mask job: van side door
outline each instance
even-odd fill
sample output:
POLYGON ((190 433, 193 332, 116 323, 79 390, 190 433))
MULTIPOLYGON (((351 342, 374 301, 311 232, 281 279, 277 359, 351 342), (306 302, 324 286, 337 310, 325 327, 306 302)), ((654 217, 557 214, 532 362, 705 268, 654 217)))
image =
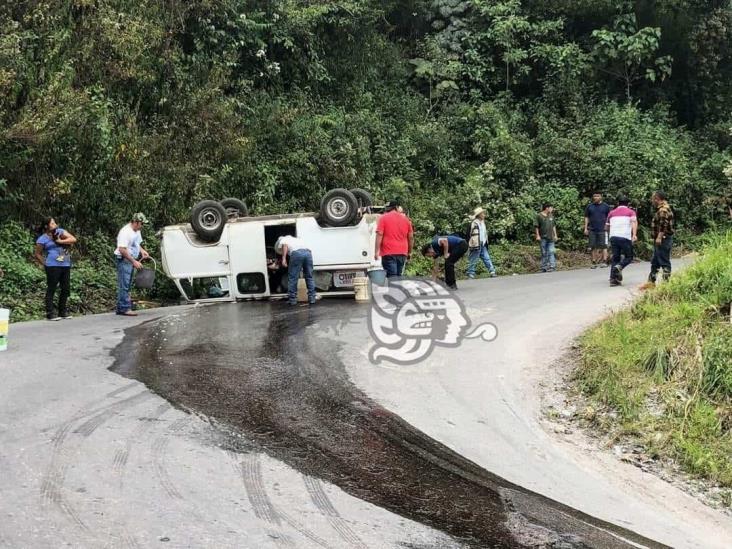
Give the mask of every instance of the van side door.
POLYGON ((246 298, 265 297, 269 295, 267 279, 267 262, 265 244, 264 223, 252 220, 230 223, 229 255, 234 294, 238 298, 246 298))

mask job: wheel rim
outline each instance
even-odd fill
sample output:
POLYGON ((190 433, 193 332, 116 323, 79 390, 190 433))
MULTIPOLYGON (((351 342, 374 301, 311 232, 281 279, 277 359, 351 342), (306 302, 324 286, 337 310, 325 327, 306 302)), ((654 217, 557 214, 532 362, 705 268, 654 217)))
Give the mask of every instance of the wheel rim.
POLYGON ((236 208, 226 208, 226 212, 227 218, 231 219, 234 218, 238 218, 239 216, 239 210, 236 208))
POLYGON ((350 214, 351 207, 346 199, 342 198, 334 198, 329 201, 327 205, 327 209, 329 216, 333 219, 339 220, 346 219, 350 214))
POLYGON ((199 224, 207 229, 214 229, 218 227, 221 223, 221 219, 220 215, 218 211, 214 209, 204 209, 199 215, 199 224))

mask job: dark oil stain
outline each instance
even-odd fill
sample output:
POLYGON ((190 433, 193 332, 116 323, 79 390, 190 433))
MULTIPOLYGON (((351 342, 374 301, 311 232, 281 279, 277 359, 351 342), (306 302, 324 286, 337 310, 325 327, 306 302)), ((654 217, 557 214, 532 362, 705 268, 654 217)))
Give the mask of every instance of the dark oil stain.
POLYGON ((331 338, 315 337, 314 330, 349 321, 354 310, 362 317, 365 313, 349 304, 320 302, 317 307, 290 307, 277 303, 255 303, 202 307, 185 314, 129 329, 122 344, 115 351, 114 371, 138 380, 173 403, 209 416, 248 439, 244 444, 239 436, 230 436, 230 450, 251 451, 252 445, 303 473, 331 483, 358 498, 444 532, 469 547, 529 547, 586 548, 665 547, 625 529, 597 519, 511 483, 482 468, 429 437, 378 404, 351 383, 339 358, 339 344, 331 338))

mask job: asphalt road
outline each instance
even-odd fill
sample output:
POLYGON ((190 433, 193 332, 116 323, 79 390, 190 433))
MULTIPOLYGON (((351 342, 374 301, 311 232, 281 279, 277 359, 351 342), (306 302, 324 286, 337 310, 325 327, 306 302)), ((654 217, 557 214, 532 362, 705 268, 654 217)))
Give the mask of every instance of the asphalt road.
MULTIPOLYGON (((406 369, 373 365, 366 358, 369 346, 365 308, 348 301, 320 302, 314 309, 255 303, 150 311, 135 320, 105 315, 55 323, 29 323, 11 326, 10 349, 0 357, 0 547, 153 547, 413 547, 490 546, 618 547, 663 544, 680 547, 729 547, 732 543, 732 521, 659 480, 603 454, 573 446, 547 433, 540 420, 540 388, 573 335, 630 295, 626 288, 608 288, 602 271, 587 271, 463 282, 460 292, 473 322, 491 321, 499 328, 496 342, 464 341, 458 349, 439 349, 425 362, 406 369)), ((642 266, 631 267, 628 288, 642 279, 642 266)))

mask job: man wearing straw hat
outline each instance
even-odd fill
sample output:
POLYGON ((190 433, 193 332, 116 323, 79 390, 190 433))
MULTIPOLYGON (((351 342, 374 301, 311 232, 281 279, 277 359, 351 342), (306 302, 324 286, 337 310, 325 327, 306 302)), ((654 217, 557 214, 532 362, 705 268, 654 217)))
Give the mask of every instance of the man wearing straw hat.
POLYGON ((477 264, 480 259, 489 272, 491 277, 497 277, 496 270, 492 262, 489 252, 487 240, 487 232, 485 224, 485 210, 481 207, 476 207, 473 213, 473 219, 470 226, 470 231, 468 243, 469 249, 467 276, 472 279, 475 278, 477 264))
POLYGON ((117 284, 118 288, 117 297, 116 314, 126 316, 137 316, 132 307, 130 292, 134 270, 141 269, 142 265, 138 259, 146 259, 150 257, 148 253, 142 246, 142 239, 141 230, 147 219, 143 213, 139 212, 131 216, 131 221, 120 230, 117 237, 117 247, 114 252, 117 274, 117 284))

